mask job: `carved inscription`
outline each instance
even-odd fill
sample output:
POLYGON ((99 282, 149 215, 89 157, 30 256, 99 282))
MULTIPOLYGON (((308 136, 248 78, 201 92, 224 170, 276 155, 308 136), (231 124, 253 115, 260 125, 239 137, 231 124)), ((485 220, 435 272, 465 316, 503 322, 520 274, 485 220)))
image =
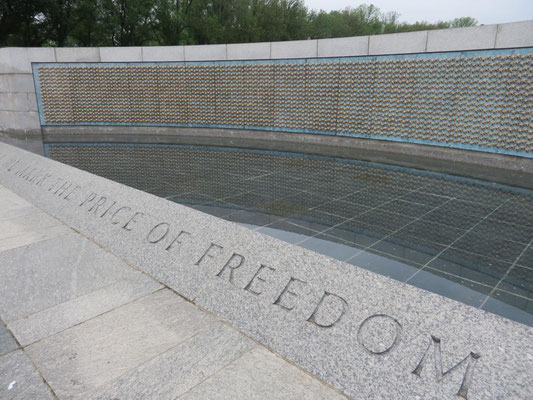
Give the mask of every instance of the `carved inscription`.
POLYGON ((460 368, 461 366, 465 366, 465 370, 462 382, 457 395, 467 399, 467 394, 473 378, 474 367, 480 355, 472 352, 459 362, 445 372, 443 370, 441 348, 441 341, 438 337, 431 336, 430 342, 419 363, 412 372, 416 376, 421 377, 422 370, 427 364, 429 359, 433 357, 433 368, 435 372, 437 382, 441 381, 455 370, 460 368), (433 352, 431 351, 433 347, 433 352))
MULTIPOLYGON (((141 226, 147 215, 130 205, 122 204, 108 196, 91 191, 85 193, 81 186, 43 169, 2 155, 4 169, 51 196, 69 202, 76 200, 75 208, 82 210, 98 220, 119 227, 120 231, 141 233, 147 246, 156 246, 163 252, 180 252, 184 246, 189 246, 195 239, 193 233, 177 228, 168 222, 162 221, 152 225, 145 232, 138 232, 141 226)), ((256 297, 263 296, 274 283, 279 282, 279 277, 276 277, 277 269, 265 264, 259 263, 250 275, 250 265, 246 266, 247 260, 246 255, 234 252, 226 259, 221 259, 225 246, 211 241, 202 251, 190 260, 191 268, 205 268, 219 265, 214 270, 215 277, 237 287, 246 293, 256 297), (247 267, 249 272, 243 273, 247 267)), ((398 349, 402 340, 403 328, 400 322, 392 316, 380 312, 368 316, 358 325, 357 336, 357 343, 369 356, 376 357, 384 356, 398 349)), ((420 360, 411 373, 421 380, 423 370, 435 371, 436 382, 440 382, 452 375, 454 371, 464 370, 463 377, 457 395, 466 399, 473 379, 474 368, 481 355, 472 352, 452 367, 444 371, 441 352, 441 339, 431 335, 429 344, 421 356, 420 360)), ((314 303, 308 305, 311 312, 304 321, 318 329, 329 329, 341 324, 351 308, 346 300, 338 294, 322 289, 320 298, 314 303)), ((289 277, 271 300, 271 305, 285 312, 296 312, 296 307, 303 298, 303 294, 310 283, 297 277, 289 277)))

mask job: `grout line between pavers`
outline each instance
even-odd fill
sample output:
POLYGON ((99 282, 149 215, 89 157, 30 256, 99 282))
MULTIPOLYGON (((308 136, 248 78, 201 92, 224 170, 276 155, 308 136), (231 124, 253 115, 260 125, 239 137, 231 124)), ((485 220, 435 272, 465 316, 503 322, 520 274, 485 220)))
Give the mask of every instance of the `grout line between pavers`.
POLYGON ((422 268, 418 270, 407 279, 404 283, 407 283, 415 276, 421 271, 425 269, 430 263, 436 259, 447 250, 452 247, 456 243, 470 232, 477 226, 487 219, 491 215, 507 203, 510 199, 507 199, 492 211, 479 221, 471 227, 464 232, 463 234, 458 237, 451 243, 431 259, 424 264, 422 268))
POLYGON ((508 269, 504 275, 499 281, 492 289, 490 293, 487 296, 479 307, 481 309, 492 295, 493 295, 497 288, 505 279, 517 264, 518 261, 527 250, 533 243, 533 238, 529 243, 529 244, 525 246, 521 253, 516 257, 513 263, 508 269))

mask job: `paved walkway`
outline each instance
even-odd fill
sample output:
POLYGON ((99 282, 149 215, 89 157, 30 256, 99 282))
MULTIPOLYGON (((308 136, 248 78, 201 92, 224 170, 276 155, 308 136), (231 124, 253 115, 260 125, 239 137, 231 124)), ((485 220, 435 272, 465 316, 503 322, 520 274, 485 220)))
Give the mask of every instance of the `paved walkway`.
POLYGON ((11 192, 0 185, 0 399, 196 399, 347 399, 337 392, 199 308, 11 192))

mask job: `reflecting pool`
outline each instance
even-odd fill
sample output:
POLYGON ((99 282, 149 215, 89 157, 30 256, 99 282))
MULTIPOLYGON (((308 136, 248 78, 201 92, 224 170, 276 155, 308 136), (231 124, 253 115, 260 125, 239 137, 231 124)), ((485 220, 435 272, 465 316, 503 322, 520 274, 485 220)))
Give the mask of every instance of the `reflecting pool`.
POLYGON ((298 154, 211 147, 139 145, 77 145, 50 145, 47 150, 51 158, 188 206, 285 241, 485 310, 533 326, 533 191, 447 175, 372 163, 298 154))

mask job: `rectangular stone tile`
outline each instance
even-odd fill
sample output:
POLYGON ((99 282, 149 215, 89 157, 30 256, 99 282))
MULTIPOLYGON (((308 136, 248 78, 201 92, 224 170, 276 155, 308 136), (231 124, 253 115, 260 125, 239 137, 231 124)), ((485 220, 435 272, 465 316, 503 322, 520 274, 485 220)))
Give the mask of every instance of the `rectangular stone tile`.
POLYGON ((6 328, 2 322, 0 320, 0 355, 6 354, 7 353, 19 347, 9 331, 6 328))
POLYGON ((194 61, 217 60, 226 60, 226 44, 215 44, 213 45, 192 45, 184 46, 184 55, 185 61, 194 61))
POLYGON ((0 216, 2 216, 5 211, 9 211, 15 208, 32 206, 31 204, 22 198, 6 188, 0 185, 0 216))
POLYGON ((34 85, 33 76, 31 73, 23 74, 25 73, 20 73, 16 74, 10 74, 0 75, 0 93, 35 93, 35 89, 34 85))
POLYGON ((493 49, 495 44, 496 37, 497 25, 486 25, 482 26, 460 28, 432 30, 428 31, 427 52, 440 51, 456 51, 482 49, 493 49))
POLYGON ((168 290, 162 290, 157 292, 34 344, 26 348, 27 353, 37 366, 59 398, 81 396, 112 381, 162 353, 204 331, 210 329, 217 323, 212 317, 168 290))
POLYGON ((56 62, 54 48, 37 47, 31 48, 8 47, 0 49, 0 73, 31 73, 31 62, 56 62))
POLYGON ((0 357, 0 398, 4 400, 26 400, 30 399, 47 400, 53 400, 54 398, 38 373, 33 367, 30 361, 22 350, 20 350, 0 357))
POLYGON ((270 59, 270 42, 263 42, 261 43, 247 43, 231 44, 227 44, 227 60, 239 60, 262 59, 270 59))
POLYGON ((367 55, 369 38, 368 36, 360 36, 356 37, 351 37, 328 39, 318 39, 318 57, 330 57, 353 56, 367 55))
POLYGON ((333 390, 264 348, 260 347, 252 350, 219 372, 191 390, 183 396, 179 397, 180 400, 229 399, 238 400, 261 399, 297 400, 304 399, 313 400, 330 399, 334 400, 346 399, 346 397, 333 390))
POLYGON ((271 58, 274 59, 305 58, 310 57, 317 57, 317 40, 299 40, 295 41, 289 41, 271 42, 271 58))
POLYGON ((143 46, 142 51, 143 61, 184 61, 184 46, 143 46))
POLYGON ((369 41, 369 55, 392 54, 415 53, 425 52, 426 48, 427 35, 428 31, 421 31, 417 32, 412 32, 377 35, 370 36, 369 41))
POLYGON ((30 111, 29 106, 27 93, 0 93, 0 109, 8 111, 30 111))
POLYGON ((100 47, 100 62, 135 62, 142 61, 142 48, 140 47, 130 46, 132 47, 100 47))
POLYGON ((110 285, 36 313, 9 323, 9 327, 20 343, 24 346, 66 329, 137 299, 160 289, 162 286, 138 271, 131 276, 110 285))
POLYGON ((212 329, 201 333, 179 344, 168 351, 107 385, 84 397, 87 400, 138 399, 173 400, 221 369, 257 345, 233 329, 223 323, 212 329))
POLYGON ((1 110, 0 113, 0 120, 4 129, 9 129, 29 131, 33 131, 37 133, 41 127, 38 112, 30 111, 5 111, 1 110))
POLYGON ((55 49, 57 62, 96 62, 100 61, 100 54, 99 49, 95 47, 91 48, 83 47, 57 47, 55 49))
POLYGON ((533 19, 528 21, 524 21, 501 24, 498 24, 498 28, 495 48, 503 48, 522 47, 533 46, 533 19))
POLYGON ((3 189, 0 192, 0 252, 16 248, 72 232, 70 228, 43 212, 13 193, 3 189))
POLYGON ((71 234, 0 253, 0 314, 6 323, 27 316, 109 285, 113 283, 135 275, 135 271, 119 259, 79 235, 71 234))
POLYGON ((53 238, 69 234, 73 231, 68 227, 64 225, 58 225, 56 226, 48 227, 40 231, 33 231, 21 233, 20 235, 14 236, 0 240, 0 252, 2 252, 18 248, 53 238))

